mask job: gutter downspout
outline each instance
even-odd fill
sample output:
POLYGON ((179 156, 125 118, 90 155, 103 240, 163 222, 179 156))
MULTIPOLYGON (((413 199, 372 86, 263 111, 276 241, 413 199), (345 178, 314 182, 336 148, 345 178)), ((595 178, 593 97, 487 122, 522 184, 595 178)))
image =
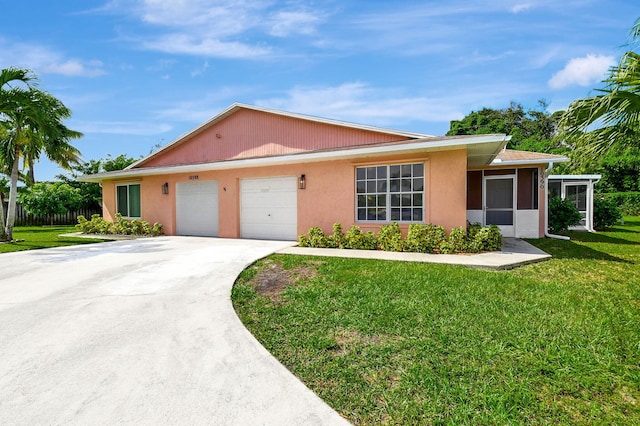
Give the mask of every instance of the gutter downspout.
POLYGON ((544 173, 544 191, 545 201, 544 224, 544 233, 545 237, 558 239, 565 240, 570 240, 569 236, 565 236, 554 234, 549 233, 548 228, 549 203, 548 190, 548 177, 554 164, 551 160, 548 166, 544 173))

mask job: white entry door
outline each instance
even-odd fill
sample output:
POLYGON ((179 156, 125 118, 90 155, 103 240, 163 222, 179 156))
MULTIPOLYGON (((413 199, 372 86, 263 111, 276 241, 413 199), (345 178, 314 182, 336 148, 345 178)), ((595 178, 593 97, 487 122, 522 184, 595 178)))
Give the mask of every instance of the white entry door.
POLYGON ((181 182, 176 184, 176 231, 177 235, 201 236, 218 236, 218 181, 210 180, 211 181, 181 182))
POLYGON ((240 233, 242 238, 285 240, 295 241, 297 237, 297 177, 293 176, 282 177, 245 179, 240 181, 240 233))
POLYGON ((484 183, 483 199, 484 223, 485 226, 496 225, 500 228, 502 235, 506 237, 515 237, 515 201, 516 197, 515 190, 515 176, 511 175, 502 175, 500 176, 484 176, 484 183))

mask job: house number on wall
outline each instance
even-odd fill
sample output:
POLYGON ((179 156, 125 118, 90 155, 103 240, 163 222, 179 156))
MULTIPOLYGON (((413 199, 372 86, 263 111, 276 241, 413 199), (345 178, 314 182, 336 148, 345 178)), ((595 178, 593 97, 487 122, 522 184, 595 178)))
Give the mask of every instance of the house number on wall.
POLYGON ((199 176, 197 175, 191 175, 193 176, 189 176, 189 180, 198 180, 199 176))
POLYGON ((539 180, 539 189, 543 190, 545 187, 545 179, 542 175, 539 180))

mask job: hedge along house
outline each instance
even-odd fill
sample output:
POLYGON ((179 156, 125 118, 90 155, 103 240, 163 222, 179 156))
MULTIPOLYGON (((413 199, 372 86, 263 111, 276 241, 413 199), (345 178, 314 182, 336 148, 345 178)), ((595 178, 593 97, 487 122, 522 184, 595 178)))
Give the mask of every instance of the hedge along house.
POLYGON ((205 123, 123 170, 86 176, 80 180, 102 183, 104 218, 113 221, 118 211, 125 217, 163 223, 166 234, 292 240, 315 225, 329 232, 335 222, 346 228, 356 224, 364 230, 378 230, 381 225, 396 221, 405 229, 411 223, 431 223, 450 228, 466 225, 467 221, 499 224, 505 236, 538 237, 545 235, 544 173, 554 162, 567 160, 563 157, 504 150, 509 138, 504 135, 487 135, 442 137, 355 124, 240 104, 235 104, 205 123))

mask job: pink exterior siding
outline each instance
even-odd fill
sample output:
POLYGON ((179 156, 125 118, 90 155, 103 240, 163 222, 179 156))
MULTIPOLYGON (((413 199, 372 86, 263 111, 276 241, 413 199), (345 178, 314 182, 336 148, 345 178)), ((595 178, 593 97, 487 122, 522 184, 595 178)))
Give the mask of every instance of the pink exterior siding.
POLYGON ((154 157, 150 158, 138 167, 152 167, 212 162, 217 161, 289 154, 307 151, 336 148, 409 139, 401 136, 322 123, 246 109, 241 109, 236 112, 154 157))
MULTIPOLYGON (((364 164, 374 164, 378 165, 411 162, 425 162, 425 198, 426 202, 424 222, 442 225, 449 231, 453 227, 466 226, 466 150, 426 153, 418 156, 393 156, 376 158, 374 162, 365 163, 347 160, 276 166, 201 172, 197 173, 199 180, 217 180, 219 188, 226 188, 219 192, 219 237, 238 238, 240 234, 240 179, 247 178, 306 175, 306 189, 298 191, 298 205, 297 228, 298 234, 305 233, 311 226, 318 226, 327 232, 332 232, 333 223, 340 222, 345 230, 355 224, 365 230, 378 231, 385 222, 358 222, 355 218, 355 168, 364 164)), ((137 181, 141 186, 141 199, 142 219, 151 222, 162 222, 166 235, 176 235, 175 186, 177 182, 187 182, 191 173, 143 177, 137 181), (166 181, 169 185, 169 195, 162 194, 161 186, 166 181)), ((115 213, 115 182, 103 181, 103 214, 106 219, 113 220, 115 213)), ((400 224, 406 232, 407 224, 400 224)))

